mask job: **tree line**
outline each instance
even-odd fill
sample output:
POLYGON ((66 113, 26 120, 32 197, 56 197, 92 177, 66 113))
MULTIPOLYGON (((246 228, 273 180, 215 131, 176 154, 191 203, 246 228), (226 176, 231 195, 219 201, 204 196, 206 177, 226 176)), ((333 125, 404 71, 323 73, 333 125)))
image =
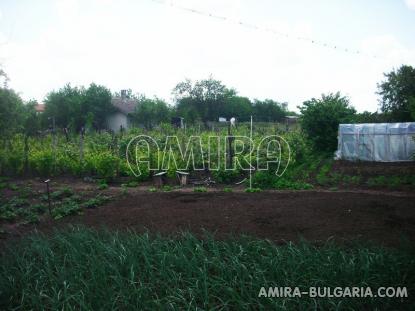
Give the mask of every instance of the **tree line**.
MULTIPOLYGON (((188 124, 199 122, 206 124, 210 121, 218 121, 219 117, 229 118, 234 117, 240 122, 249 121, 251 114, 257 122, 281 122, 286 116, 294 113, 287 110, 286 103, 270 100, 254 100, 238 95, 235 89, 226 87, 221 81, 210 78, 197 81, 186 80, 177 84, 173 90, 174 105, 170 106, 163 99, 136 94, 129 90, 124 94, 126 98, 135 102, 135 108, 129 117, 138 125, 151 128, 161 123, 170 121, 171 117, 183 117, 188 124)), ((35 110, 35 101, 23 102, 19 95, 7 85, 8 78, 4 71, 0 69, 0 74, 6 81, 0 89, 0 131, 4 137, 20 131, 29 135, 40 129, 46 129, 52 125, 77 131, 85 127, 93 129, 106 129, 106 118, 117 110, 111 103, 112 98, 122 96, 118 93, 112 94, 108 88, 93 83, 87 87, 74 87, 68 84, 58 90, 51 91, 44 99, 45 111, 38 115, 35 110)), ((337 131, 338 124, 346 122, 361 123, 386 122, 402 122, 415 120, 415 68, 404 65, 397 69, 385 74, 385 79, 378 84, 379 111, 374 113, 367 112, 357 113, 350 103, 349 99, 339 93, 326 94, 306 101, 299 107, 301 124, 304 131, 308 132, 311 139, 318 141, 321 137, 326 138, 330 135, 330 150, 335 142, 335 136, 328 134, 337 131)))

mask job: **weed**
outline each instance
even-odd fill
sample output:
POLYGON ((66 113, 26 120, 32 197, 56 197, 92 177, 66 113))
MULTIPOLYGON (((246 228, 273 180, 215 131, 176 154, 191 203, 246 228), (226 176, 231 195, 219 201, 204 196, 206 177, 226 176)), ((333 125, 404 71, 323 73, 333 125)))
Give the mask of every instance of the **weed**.
POLYGON ((207 188, 202 186, 197 186, 199 187, 194 187, 193 191, 196 192, 207 192, 207 188))
POLYGON ((233 192, 233 189, 230 187, 226 187, 222 189, 224 190, 223 191, 227 193, 233 192))
POLYGON ((67 201, 61 203, 57 206, 52 209, 52 217, 56 220, 60 219, 66 216, 71 215, 81 214, 81 210, 82 210, 80 206, 77 202, 73 201, 67 201))
POLYGON ((72 196, 74 194, 73 190, 68 187, 63 187, 62 189, 55 191, 50 194, 52 200, 58 200, 63 199, 63 198, 72 196))
POLYGON ((134 181, 130 181, 123 185, 127 186, 125 187, 129 187, 133 188, 138 186, 139 184, 138 182, 133 180, 134 181))
POLYGON ((319 185, 323 185, 323 186, 328 184, 330 180, 328 173, 330 172, 332 164, 332 161, 328 161, 327 163, 323 164, 318 173, 316 176, 316 180, 319 185))
POLYGON ((109 197, 100 195, 99 195, 94 198, 92 198, 86 201, 82 204, 83 207, 88 208, 95 208, 100 206, 109 201, 109 197))
POLYGON ((107 183, 103 182, 105 183, 100 183, 98 186, 98 190, 104 190, 109 188, 107 187, 109 187, 107 183))
POLYGON ((162 187, 162 191, 167 192, 174 190, 173 189, 173 187, 169 185, 165 185, 162 187))
POLYGON ((255 193, 262 192, 262 189, 260 188, 249 188, 245 189, 245 192, 248 193, 255 193))

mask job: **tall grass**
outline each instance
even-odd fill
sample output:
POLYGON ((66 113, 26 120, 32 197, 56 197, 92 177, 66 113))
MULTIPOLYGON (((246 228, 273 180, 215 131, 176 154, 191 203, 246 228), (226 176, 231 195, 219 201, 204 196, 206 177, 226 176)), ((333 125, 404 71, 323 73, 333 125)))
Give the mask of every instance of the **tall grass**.
POLYGON ((318 247, 307 244, 276 246, 269 241, 246 238, 220 241, 208 236, 202 240, 188 234, 173 238, 130 233, 99 232, 75 227, 65 231, 56 232, 48 237, 36 234, 14 246, 8 247, 0 258, 0 309, 45 310, 100 310, 212 309, 263 309, 274 308, 283 310, 302 309, 390 309, 409 308, 413 300, 415 279, 414 250, 410 248, 396 250, 363 246, 341 247, 330 243, 318 247), (298 286, 303 289, 313 286, 370 286, 374 288, 381 286, 408 286, 409 299, 388 298, 258 298, 259 291, 262 286, 298 286))

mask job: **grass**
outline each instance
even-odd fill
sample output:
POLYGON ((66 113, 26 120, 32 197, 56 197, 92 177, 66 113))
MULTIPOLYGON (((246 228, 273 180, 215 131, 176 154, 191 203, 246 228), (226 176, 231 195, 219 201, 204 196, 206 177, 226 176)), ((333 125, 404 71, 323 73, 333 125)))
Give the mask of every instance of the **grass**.
POLYGON ((216 240, 207 234, 202 240, 185 233, 174 238, 170 238, 125 232, 94 231, 82 228, 73 227, 65 231, 55 232, 51 237, 35 234, 16 245, 10 245, 0 257, 0 309, 54 309, 114 310, 195 309, 231 309, 238 310, 257 309, 302 310, 317 309, 409 309, 414 302, 415 267, 413 260, 415 253, 414 248, 391 249, 357 244, 346 248, 330 243, 317 247, 306 243, 277 246, 266 240, 258 240, 244 237, 236 239, 216 240), (298 286, 304 289, 310 286, 368 286, 375 288, 382 286, 407 286, 409 295, 407 299, 385 298, 258 298, 259 289, 272 286, 298 286))

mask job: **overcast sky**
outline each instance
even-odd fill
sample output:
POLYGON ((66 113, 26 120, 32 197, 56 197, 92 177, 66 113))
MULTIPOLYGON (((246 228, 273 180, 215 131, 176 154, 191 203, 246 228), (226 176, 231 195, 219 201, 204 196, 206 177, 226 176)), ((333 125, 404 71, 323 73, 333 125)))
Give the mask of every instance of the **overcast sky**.
POLYGON ((116 1, 112 0, 47 0, 43 1, 23 0, 1 0, 0 5, 0 63, 11 79, 9 85, 21 94, 23 98, 41 101, 48 92, 69 82, 73 85, 87 85, 93 82, 109 87, 113 92, 128 88, 150 96, 156 95, 171 102, 171 91, 176 84, 186 78, 201 79, 212 76, 237 90, 240 95, 260 99, 268 98, 289 103, 289 108, 294 109, 305 100, 319 96, 323 93, 339 91, 348 96, 358 111, 377 111, 376 84, 383 79, 383 73, 405 64, 415 66, 415 0, 312 0, 159 0, 116 1), (227 20, 196 14, 179 8, 188 8, 227 17, 227 20), (258 29, 241 26, 239 21, 255 25, 258 29), (282 34, 277 35, 265 29, 272 29, 282 34), (324 42, 331 47, 323 47, 324 42))

